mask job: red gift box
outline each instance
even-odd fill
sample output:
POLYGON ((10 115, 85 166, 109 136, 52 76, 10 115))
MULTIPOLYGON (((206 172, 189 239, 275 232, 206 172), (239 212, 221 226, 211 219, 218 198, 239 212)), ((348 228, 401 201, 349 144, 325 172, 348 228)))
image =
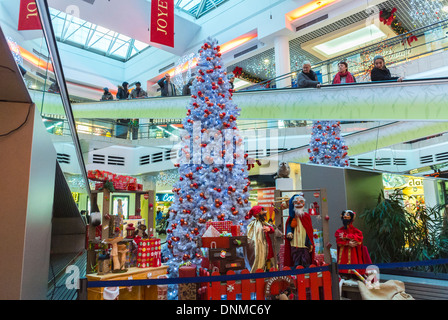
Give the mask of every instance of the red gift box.
POLYGON ((201 238, 202 242, 202 247, 209 248, 229 248, 229 237, 203 237, 201 238))
POLYGON ((149 239, 139 239, 136 241, 138 246, 137 249, 137 258, 136 260, 138 268, 157 267, 161 266, 161 243, 160 239, 154 238, 149 239))
POLYGON ((127 183, 120 181, 113 181, 113 185, 115 190, 127 190, 127 183))
POLYGON ((232 225, 231 228, 231 232, 232 236, 239 236, 241 235, 240 230, 240 225, 232 225))
POLYGON ((192 264, 189 266, 183 266, 179 267, 179 278, 192 277, 196 277, 196 269, 197 269, 196 265, 192 264))
POLYGON ((116 176, 116 175, 112 173, 107 171, 93 170, 89 170, 88 173, 88 178, 95 181, 106 182, 104 181, 113 180, 116 176))
POLYGON ((127 189, 130 191, 136 191, 137 189, 137 183, 129 183, 127 189))
POLYGON ((225 232, 229 232, 230 234, 231 230, 232 222, 230 221, 207 221, 206 224, 206 230, 208 229, 211 224, 217 231, 221 233, 225 232))

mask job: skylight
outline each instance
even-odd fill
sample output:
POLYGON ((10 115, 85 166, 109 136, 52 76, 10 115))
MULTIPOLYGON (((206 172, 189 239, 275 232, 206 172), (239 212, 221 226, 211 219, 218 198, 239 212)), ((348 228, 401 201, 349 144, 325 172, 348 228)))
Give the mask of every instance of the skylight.
POLYGON ((60 42, 66 43, 93 52, 115 59, 123 61, 127 61, 144 50, 149 47, 149 45, 98 25, 88 22, 50 7, 50 13, 56 38, 60 42))
POLYGON ((207 13, 216 8, 220 5, 229 0, 177 0, 175 3, 175 7, 198 19, 207 13))

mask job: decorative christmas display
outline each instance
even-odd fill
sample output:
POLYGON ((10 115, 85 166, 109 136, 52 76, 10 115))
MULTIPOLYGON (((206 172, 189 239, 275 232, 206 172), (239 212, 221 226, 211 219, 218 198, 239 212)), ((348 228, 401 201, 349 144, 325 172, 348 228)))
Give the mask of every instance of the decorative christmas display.
POLYGON ((264 80, 254 76, 244 71, 243 70, 241 67, 235 67, 233 71, 233 75, 234 74, 236 78, 240 78, 244 80, 248 81, 252 83, 258 83, 264 81, 264 80))
POLYGON ((286 162, 281 162, 280 161, 278 170, 275 176, 274 175, 274 179, 281 178, 289 178, 290 172, 291 172, 289 164, 286 162))
POLYGON ((173 79, 173 82, 180 93, 185 84, 189 81, 192 76, 192 71, 195 66, 197 59, 198 53, 191 53, 181 57, 176 63, 173 79))
POLYGON ((227 66, 227 72, 230 73, 239 72, 240 69, 242 73, 240 78, 247 79, 252 82, 250 79, 253 78, 254 81, 257 81, 257 79, 261 79, 262 82, 268 79, 272 79, 276 77, 275 50, 274 48, 270 48, 259 53, 235 64, 227 66))
POLYGON ((138 247, 137 250, 137 260, 136 258, 138 268, 157 267, 161 266, 161 239, 151 238, 149 239, 135 239, 138 247))
POLYGON ((207 221, 229 221, 234 225, 241 225, 241 232, 246 232, 244 217, 250 208, 249 200, 249 189, 250 183, 246 166, 246 157, 243 150, 243 140, 240 136, 235 122, 241 111, 232 99, 233 91, 230 87, 222 62, 220 48, 216 40, 209 38, 200 49, 197 67, 197 75, 191 87, 191 97, 181 133, 182 144, 176 166, 179 172, 179 180, 173 185, 174 201, 170 209, 167 233, 167 245, 163 252, 164 261, 168 264, 170 276, 177 277, 180 264, 189 261, 193 264, 200 265, 203 254, 197 242, 205 232, 207 221))
POLYGON ((111 191, 120 190, 131 190, 129 191, 143 190, 143 185, 137 183, 137 179, 130 176, 118 175, 110 172, 98 170, 88 170, 88 178, 93 181, 99 182, 95 184, 95 191, 100 189, 105 188, 111 191))
POLYGON ((230 270, 240 270, 245 269, 245 264, 243 254, 238 255, 237 249, 245 247, 247 243, 247 237, 240 234, 240 225, 234 225, 229 221, 210 221, 206 230, 199 242, 200 246, 208 249, 208 257, 204 257, 202 260, 202 266, 210 270, 217 271, 223 274, 230 270))
MULTIPOLYGON (((408 30, 405 29, 402 24, 398 19, 396 15, 397 10, 398 9, 394 8, 390 11, 389 12, 386 8, 379 13, 380 17, 379 18, 382 23, 391 27, 394 32, 398 35, 400 35, 408 33, 408 30)), ((417 41, 418 39, 415 35, 409 34, 403 41, 403 44, 406 40, 409 46, 413 41, 417 41)))
POLYGON ((443 8, 445 4, 443 1, 437 0, 428 1, 424 0, 409 0, 409 5, 413 11, 411 15, 414 22, 414 28, 417 28, 421 26, 426 26, 437 22, 446 18, 446 14, 444 14, 443 8))
POLYGON ((314 232, 310 215, 309 213, 305 211, 305 203, 306 201, 302 193, 293 196, 289 201, 289 216, 285 225, 285 233, 286 235, 284 251, 284 266, 295 267, 300 265, 304 267, 309 267, 315 259, 315 255, 314 232))
POLYGON ((270 234, 274 233, 274 229, 272 225, 268 224, 265 220, 266 216, 266 210, 260 206, 254 206, 249 212, 246 218, 249 219, 254 217, 247 227, 248 245, 248 252, 254 253, 252 254, 248 253, 251 264, 251 271, 252 273, 259 269, 263 269, 268 270, 272 267, 274 267, 274 253, 271 239, 269 235, 270 234))
POLYGON ((313 124, 310 145, 308 152, 310 155, 309 159, 311 163, 340 167, 344 167, 349 166, 348 150, 348 146, 344 144, 344 140, 341 134, 340 121, 315 121, 313 124))
MULTIPOLYGON (((335 235, 337 246, 337 250, 338 264, 371 264, 372 262, 368 253, 367 249, 363 244, 363 233, 352 225, 355 218, 356 213, 351 210, 346 210, 341 213, 341 218, 343 226, 336 231, 335 235)), ((352 275, 358 277, 358 274, 365 275, 365 269, 359 270, 350 269, 348 270, 339 270, 340 273, 349 277, 352 275)))

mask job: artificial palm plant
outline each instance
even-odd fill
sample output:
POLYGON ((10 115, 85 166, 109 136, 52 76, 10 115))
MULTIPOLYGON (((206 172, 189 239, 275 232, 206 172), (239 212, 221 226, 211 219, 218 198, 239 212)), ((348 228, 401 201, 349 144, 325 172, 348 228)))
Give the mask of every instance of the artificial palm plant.
MULTIPOLYGON (((373 263, 379 263, 417 261, 446 258, 448 257, 448 227, 445 207, 439 205, 432 207, 428 207, 424 205, 416 205, 416 207, 408 211, 404 206, 402 189, 397 189, 386 198, 383 190, 379 193, 377 205, 373 208, 364 210, 360 217, 364 222, 366 228, 365 237, 365 243, 368 247, 373 263)), ((448 272, 448 265, 436 265, 428 267, 421 267, 417 270, 436 272, 448 272)))

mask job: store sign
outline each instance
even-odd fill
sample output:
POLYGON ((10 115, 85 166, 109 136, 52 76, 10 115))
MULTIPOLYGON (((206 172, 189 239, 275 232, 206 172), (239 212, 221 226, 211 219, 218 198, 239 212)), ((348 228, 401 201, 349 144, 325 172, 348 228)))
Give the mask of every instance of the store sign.
POLYGON ((37 5, 35 0, 21 0, 20 4, 20 8, 18 26, 18 31, 27 30, 38 30, 42 29, 38 13, 37 5))
POLYGON ((174 194, 170 194, 166 193, 167 194, 156 194, 156 202, 173 202, 174 200, 174 194))
POLYGON ((151 3, 151 14, 150 37, 150 41, 153 42, 171 47, 174 47, 174 0, 152 0, 151 3))
POLYGON ((78 203, 79 201, 79 193, 77 192, 72 192, 72 195, 75 202, 78 203))

